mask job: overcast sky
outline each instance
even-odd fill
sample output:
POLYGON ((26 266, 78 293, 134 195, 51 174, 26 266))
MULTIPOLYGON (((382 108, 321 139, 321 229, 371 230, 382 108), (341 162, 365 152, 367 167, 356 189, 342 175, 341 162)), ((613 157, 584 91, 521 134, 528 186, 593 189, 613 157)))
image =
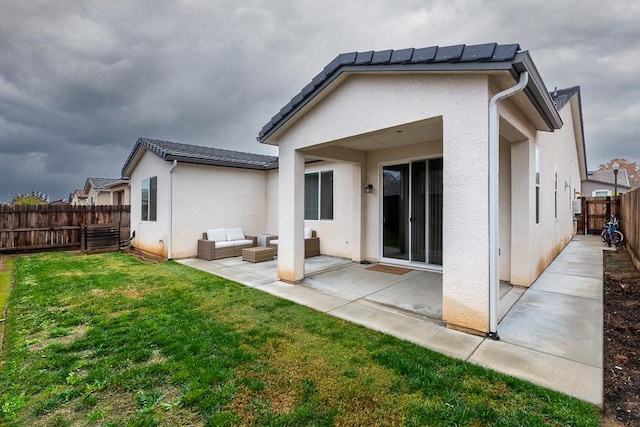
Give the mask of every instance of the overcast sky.
POLYGON ((519 43, 523 50, 529 50, 549 90, 581 85, 588 165, 591 170, 617 156, 640 162, 640 85, 638 81, 640 62, 640 1, 543 0, 524 2, 508 0, 354 0, 250 0, 2 0, 0 27, 0 202, 9 201, 15 193, 44 192, 53 200, 67 197, 75 189, 83 187, 87 176, 118 178, 124 161, 139 136, 260 153, 277 154, 274 148, 258 144, 255 137, 263 125, 329 62, 342 52, 485 43, 519 43))

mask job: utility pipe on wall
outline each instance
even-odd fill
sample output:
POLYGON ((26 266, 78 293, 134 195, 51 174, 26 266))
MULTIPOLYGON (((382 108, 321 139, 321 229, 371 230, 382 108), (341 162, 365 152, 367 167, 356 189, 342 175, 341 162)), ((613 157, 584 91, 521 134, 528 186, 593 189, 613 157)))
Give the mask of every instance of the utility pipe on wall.
POLYGON ((497 330, 498 307, 499 297, 498 239, 499 205, 499 129, 498 102, 524 89, 528 82, 528 72, 524 71, 520 75, 518 84, 493 96, 489 104, 489 333, 489 337, 496 340, 500 340, 497 330))
POLYGON ((172 205, 173 181, 173 172, 177 166, 177 160, 174 160, 172 166, 169 171, 169 182, 168 213, 168 235, 167 240, 168 246, 167 257, 170 261, 172 258, 172 210, 173 212, 172 205))

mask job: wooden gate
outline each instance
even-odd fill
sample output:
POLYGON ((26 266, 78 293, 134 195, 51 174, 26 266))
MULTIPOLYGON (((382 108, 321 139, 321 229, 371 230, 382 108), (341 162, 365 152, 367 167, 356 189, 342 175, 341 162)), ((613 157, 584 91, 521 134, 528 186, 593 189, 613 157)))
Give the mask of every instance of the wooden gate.
POLYGON ((598 235, 602 232, 607 216, 612 214, 619 218, 620 216, 620 196, 608 196, 604 197, 581 197, 582 209, 582 214, 578 216, 577 234, 594 234, 598 235))

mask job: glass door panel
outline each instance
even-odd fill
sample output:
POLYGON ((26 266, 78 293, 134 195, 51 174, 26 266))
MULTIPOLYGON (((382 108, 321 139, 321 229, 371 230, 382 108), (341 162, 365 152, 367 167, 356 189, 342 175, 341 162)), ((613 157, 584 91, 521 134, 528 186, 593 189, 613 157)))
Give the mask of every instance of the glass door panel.
POLYGON ((429 159, 428 186, 429 186, 428 215, 429 258, 428 264, 442 265, 442 257, 443 235, 442 229, 443 223, 443 159, 429 159))
POLYGON ((426 161, 416 161, 411 163, 411 215, 409 219, 411 228, 411 261, 422 262, 426 261, 426 171, 426 161))
POLYGON ((383 243, 382 254, 384 258, 391 258, 405 260, 409 260, 409 237, 407 220, 409 209, 409 164, 401 164, 397 165, 383 166, 383 223, 382 227, 383 239, 383 243))

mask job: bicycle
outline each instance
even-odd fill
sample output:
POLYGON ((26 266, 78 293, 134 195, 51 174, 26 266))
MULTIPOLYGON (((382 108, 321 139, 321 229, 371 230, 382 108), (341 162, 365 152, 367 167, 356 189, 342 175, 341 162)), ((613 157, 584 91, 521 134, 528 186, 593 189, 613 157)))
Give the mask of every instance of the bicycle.
POLYGON ((601 234, 601 238, 603 242, 607 243, 610 248, 612 245, 618 246, 624 239, 623 233, 618 230, 619 225, 619 221, 615 215, 610 215, 604 225, 604 228, 601 234))

